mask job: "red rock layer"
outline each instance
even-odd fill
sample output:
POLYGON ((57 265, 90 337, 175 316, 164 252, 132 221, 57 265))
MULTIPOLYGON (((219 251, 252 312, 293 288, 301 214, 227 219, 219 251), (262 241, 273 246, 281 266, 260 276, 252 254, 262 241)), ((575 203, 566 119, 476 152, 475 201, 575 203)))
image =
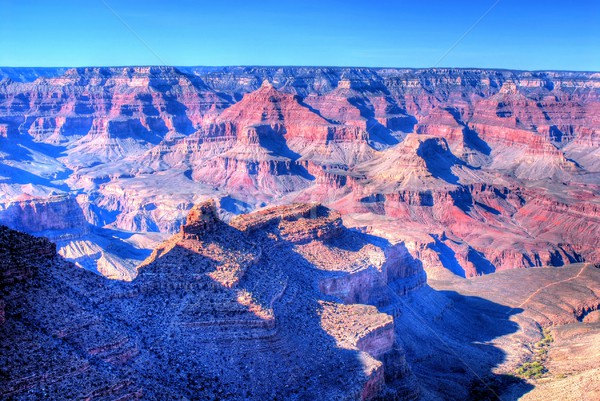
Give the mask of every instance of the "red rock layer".
MULTIPOLYGON (((507 268, 585 260, 596 261, 597 219, 594 212, 574 213, 570 210, 595 210, 600 189, 598 156, 600 85, 598 73, 501 71, 468 69, 410 69, 226 67, 217 69, 156 67, 75 69, 31 82, 0 82, 0 141, 3 150, 0 167, 0 194, 7 206, 22 194, 35 195, 78 191, 78 201, 88 223, 135 231, 177 231, 186 212, 198 199, 213 196, 231 200, 232 208, 220 212, 230 215, 273 203, 321 202, 334 206, 342 215, 359 214, 374 221, 363 224, 408 242, 418 239, 441 258, 439 263, 459 266, 455 270, 471 275, 507 268)), ((13 208, 0 219, 16 227, 28 215, 13 208)), ((40 220, 21 227, 47 226, 40 199, 40 220)))

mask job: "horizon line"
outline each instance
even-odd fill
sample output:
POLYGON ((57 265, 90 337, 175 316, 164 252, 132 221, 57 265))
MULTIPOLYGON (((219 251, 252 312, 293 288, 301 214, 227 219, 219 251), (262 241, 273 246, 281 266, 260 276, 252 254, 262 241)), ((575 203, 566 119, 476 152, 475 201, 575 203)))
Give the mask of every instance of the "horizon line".
POLYGON ((246 68, 329 68, 342 69, 347 68, 377 70, 389 69, 396 70, 485 70, 498 71, 521 72, 565 72, 588 73, 600 73, 600 70, 596 71, 590 70, 558 69, 524 69, 500 67, 466 67, 434 66, 426 67, 370 66, 332 65, 293 65, 275 64, 271 65, 267 64, 263 65, 259 64, 240 64, 218 65, 201 65, 203 64, 191 65, 161 64, 125 64, 121 65, 89 65, 71 66, 67 65, 59 66, 21 66, 1 65, 0 69, 10 68, 13 69, 73 69, 96 68, 124 68, 147 67, 154 67, 163 68, 167 67, 178 68, 229 68, 233 67, 246 68))

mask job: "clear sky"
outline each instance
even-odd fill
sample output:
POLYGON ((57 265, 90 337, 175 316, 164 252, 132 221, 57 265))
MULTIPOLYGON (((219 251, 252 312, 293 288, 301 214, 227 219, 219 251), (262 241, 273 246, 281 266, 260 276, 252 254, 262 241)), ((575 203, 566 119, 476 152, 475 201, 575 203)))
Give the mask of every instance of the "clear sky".
POLYGON ((0 0, 0 66, 95 66, 118 65, 308 65, 422 67, 476 67, 530 69, 600 70, 600 1, 554 0, 405 1, 399 0, 300 0, 295 1, 155 0, 0 0))

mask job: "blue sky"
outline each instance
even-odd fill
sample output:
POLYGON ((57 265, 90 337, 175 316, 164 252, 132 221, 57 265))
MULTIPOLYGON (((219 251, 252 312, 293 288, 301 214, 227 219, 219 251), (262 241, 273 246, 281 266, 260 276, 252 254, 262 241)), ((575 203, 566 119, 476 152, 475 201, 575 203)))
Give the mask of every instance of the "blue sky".
POLYGON ((352 1, 305 0, 301 1, 145 0, 38 0, 0 0, 0 66, 90 66, 123 65, 315 65, 403 67, 475 67, 529 69, 600 70, 600 1, 553 1, 504 0, 454 1, 352 1))

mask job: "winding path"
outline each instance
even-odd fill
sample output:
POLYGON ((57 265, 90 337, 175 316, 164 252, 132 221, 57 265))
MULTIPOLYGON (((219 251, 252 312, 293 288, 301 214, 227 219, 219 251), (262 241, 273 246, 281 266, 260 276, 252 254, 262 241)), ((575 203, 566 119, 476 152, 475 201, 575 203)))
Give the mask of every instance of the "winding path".
POLYGON ((590 264, 591 263, 586 263, 575 276, 569 278, 554 282, 548 284, 542 287, 541 287, 534 292, 524 301, 519 305, 518 304, 517 308, 521 308, 525 305, 534 297, 542 291, 552 286, 573 280, 579 277, 583 272, 590 264))

